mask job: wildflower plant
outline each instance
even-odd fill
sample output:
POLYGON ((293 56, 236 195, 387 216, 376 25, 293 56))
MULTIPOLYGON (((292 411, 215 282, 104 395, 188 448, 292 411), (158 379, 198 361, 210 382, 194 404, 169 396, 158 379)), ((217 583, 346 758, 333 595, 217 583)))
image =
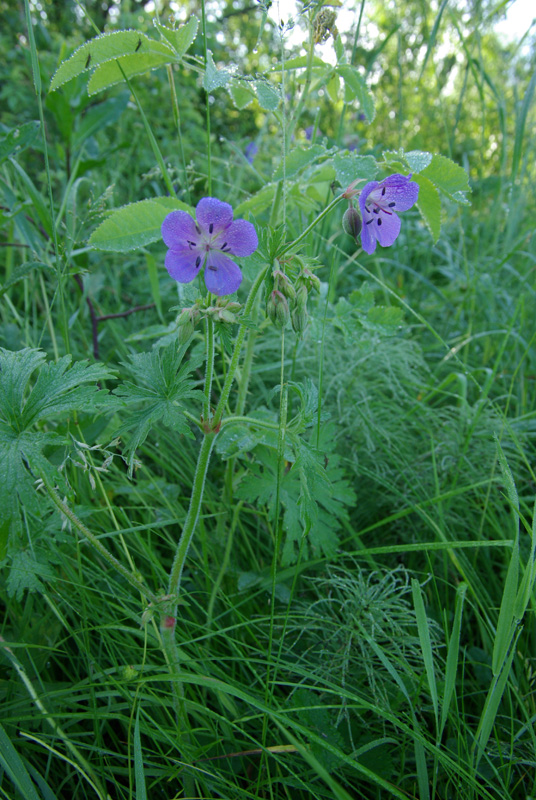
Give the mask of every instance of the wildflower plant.
MULTIPOLYGON (((196 536, 202 534, 205 548, 212 515, 205 508, 211 486, 229 502, 225 520, 216 521, 231 537, 223 564, 231 560, 232 538, 246 513, 257 514, 271 551, 271 566, 258 580, 271 591, 270 646, 260 716, 268 714, 278 676, 273 608, 279 595, 291 606, 301 562, 315 558, 336 559, 343 536, 351 535, 350 512, 356 497, 337 446, 339 431, 322 407, 323 343, 330 314, 334 330, 354 325, 347 358, 352 359, 358 325, 396 328, 400 320, 399 308, 368 314, 375 300, 338 296, 337 282, 342 253, 348 255, 352 270, 372 270, 378 248, 403 248, 410 236, 440 238, 442 203, 467 205, 467 172, 444 156, 416 150, 352 152, 324 136, 294 135, 310 116, 313 92, 323 92, 344 120, 344 104, 351 104, 374 133, 375 100, 338 31, 335 11, 307 6, 310 37, 305 57, 285 62, 285 25, 280 26, 281 59, 264 74, 244 74, 218 62, 210 51, 203 5, 202 25, 193 15, 185 25, 168 27, 156 17, 152 36, 141 30, 118 30, 92 37, 59 65, 50 85, 51 96, 88 76, 90 96, 124 83, 138 108, 159 180, 151 181, 154 193, 109 211, 89 235, 87 248, 101 257, 136 258, 142 251, 148 271, 146 300, 153 300, 161 322, 128 339, 129 358, 110 367, 73 363, 68 353, 53 364, 35 349, 1 353, 0 452, 10 470, 0 510, 1 541, 20 541, 26 498, 40 491, 119 577, 143 597, 146 625, 151 618, 160 623, 155 638, 168 673, 181 763, 189 764, 211 748, 195 744, 195 704, 188 699, 189 686, 199 680, 208 694, 214 687, 201 666, 195 675, 184 657, 182 615, 190 600, 183 577, 196 536), (177 464, 194 460, 191 486, 180 471, 182 515, 161 547, 160 573, 141 575, 133 559, 125 567, 112 553, 108 540, 95 537, 76 512, 76 485, 70 485, 58 449, 70 446, 67 431, 44 430, 41 421, 52 405, 65 415, 98 412, 102 430, 123 437, 121 454, 134 487, 143 474, 143 460, 158 451, 156 432, 164 428, 175 433, 177 464), (185 161, 179 157, 172 173, 135 90, 140 76, 163 67, 168 78, 171 110, 179 140, 182 134, 176 80, 197 80, 206 100, 207 129, 194 182, 185 161), (237 114, 250 106, 270 121, 275 154, 251 141, 236 163, 261 178, 245 192, 218 176, 211 128, 211 97, 226 93, 237 114), (301 349, 311 327, 322 346, 309 376, 295 376, 301 349), (260 400, 252 395, 256 357, 266 352, 270 384, 260 400), (333 42, 333 63, 315 55, 315 45, 333 42), (291 570, 290 591, 285 596, 278 582, 278 569, 291 570), (161 289, 180 298, 174 312, 163 307, 161 289), (292 109, 285 93, 290 82, 300 97, 292 109), (144 338, 155 342, 146 352, 136 352, 144 338)), ((413 633, 410 664, 405 666, 413 688, 420 685, 413 673, 418 634, 405 599, 396 606, 403 622, 387 618, 373 595, 374 581, 340 571, 327 581, 339 594, 319 602, 303 617, 315 626, 299 638, 311 647, 324 636, 320 619, 331 612, 329 646, 341 648, 345 674, 357 670, 368 645, 381 635, 382 652, 369 659, 371 677, 378 663, 392 677, 387 637, 408 626, 413 633), (362 627, 355 628, 355 608, 364 609, 362 627)), ((196 796, 192 769, 181 778, 184 796, 196 796)), ((49 265, 62 281, 69 267, 59 265, 59 247, 49 265)), ((69 318, 63 314, 64 350, 69 350, 69 318)), ((289 738, 296 752, 309 757, 309 749, 289 738)), ((141 743, 138 713, 135 757, 140 759, 141 743)), ((46 235, 52 242, 59 226, 55 220, 46 235)), ((216 600, 206 601, 209 620, 216 600)), ((390 653, 401 659, 405 654, 397 646, 390 653)), ((382 592, 397 593, 380 581, 382 592)), ((426 755, 418 751, 419 770, 426 755)), ((286 730, 282 713, 276 723, 286 730)), ((406 686, 393 679, 403 695, 406 686)))

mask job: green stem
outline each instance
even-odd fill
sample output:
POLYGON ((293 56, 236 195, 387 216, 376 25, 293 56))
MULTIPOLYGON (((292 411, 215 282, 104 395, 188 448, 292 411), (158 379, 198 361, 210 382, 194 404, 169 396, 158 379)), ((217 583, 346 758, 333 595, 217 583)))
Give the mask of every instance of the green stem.
POLYGON ((80 521, 76 515, 60 498, 56 490, 51 484, 46 476, 40 475, 49 496, 52 500, 58 509, 91 544, 98 553, 116 570, 135 588, 148 600, 153 603, 156 602, 156 596, 139 580, 130 572, 114 557, 91 531, 80 521))
POLYGON ((199 453, 189 508, 177 548, 168 583, 168 594, 172 599, 172 616, 175 617, 178 604, 178 595, 183 568, 199 515, 203 496, 206 477, 212 450, 217 434, 211 432, 205 434, 199 453))
POLYGON ((308 227, 292 242, 286 245, 284 249, 279 254, 279 259, 282 256, 304 239, 325 216, 343 199, 344 199, 342 194, 332 200, 330 204, 324 208, 308 227))
POLYGON ((207 349, 206 360, 206 367, 204 393, 205 394, 204 405, 204 422, 209 424, 211 415, 211 399, 212 385, 214 366, 214 327, 213 318, 206 316, 206 345, 207 349))
MULTIPOLYGON (((237 369, 241 350, 245 335, 248 329, 246 325, 242 324, 240 326, 228 371, 217 407, 214 416, 212 426, 216 430, 221 422, 237 369)), ((258 274, 252 286, 244 308, 244 317, 248 318, 250 314, 258 292, 267 272, 271 265, 267 264, 258 274)))
POLYGON ((234 415, 222 420, 220 427, 220 429, 229 424, 240 422, 262 428, 279 430, 279 424, 257 419, 252 417, 241 415, 234 415))
POLYGON ((174 79, 172 66, 167 64, 167 71, 170 88, 173 116, 177 131, 182 170, 183 170, 183 181, 187 194, 189 203, 191 203, 191 197, 188 183, 184 150, 181 128, 179 107, 174 79))
POLYGON ((253 360, 254 354, 254 350, 257 337, 257 331, 251 330, 249 334, 246 349, 239 388, 235 412, 239 418, 244 412, 249 384, 253 360))
POLYGON ((65 344, 66 352, 70 353, 70 341, 68 320, 63 289, 65 278, 64 273, 60 266, 60 261, 52 189, 44 115, 42 97, 42 87, 39 64, 30 9, 29 0, 25 0, 25 13, 30 44, 30 52, 35 91, 38 105, 41 131, 43 142, 43 149, 48 188, 48 195, 50 210, 50 218, 55 261, 55 266, 58 282, 58 290, 60 301, 62 333, 65 344))
MULTIPOLYGON (((211 136, 210 111, 209 92, 205 90, 206 110, 206 122, 207 144, 207 183, 208 195, 211 196, 212 188, 211 157, 211 136)), ((204 51, 204 64, 205 74, 206 76, 207 62, 207 46, 206 21, 205 0, 201 0, 202 20, 203 43, 204 51)))

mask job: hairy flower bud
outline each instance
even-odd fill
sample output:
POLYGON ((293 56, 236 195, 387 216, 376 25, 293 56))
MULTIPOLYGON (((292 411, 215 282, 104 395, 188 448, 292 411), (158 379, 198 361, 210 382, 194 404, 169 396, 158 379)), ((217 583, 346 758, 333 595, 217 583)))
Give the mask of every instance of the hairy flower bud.
POLYGON ((308 313, 306 307, 300 308, 297 304, 292 312, 291 317, 291 321, 292 327, 295 333, 300 334, 304 331, 307 325, 308 313))
POLYGON ((267 305, 267 314, 273 323, 281 329, 285 327, 290 317, 288 302, 285 296, 278 290, 273 290, 270 295, 267 305))
POLYGON ((362 225, 362 220, 360 214, 354 207, 350 206, 345 212, 342 219, 342 227, 346 233, 354 238, 356 242, 361 231, 362 225))
POLYGON ((184 309, 181 313, 177 321, 178 329, 178 339, 180 344, 186 344, 194 333, 197 321, 199 317, 199 309, 194 305, 193 307, 184 309))
POLYGON ((295 289, 287 275, 286 275, 280 270, 275 270, 272 274, 274 281, 274 289, 279 291, 289 300, 294 300, 296 295, 295 289))
POLYGON ((306 311, 307 304, 308 294, 307 286, 303 283, 298 287, 296 294, 296 302, 295 307, 301 312, 306 311))

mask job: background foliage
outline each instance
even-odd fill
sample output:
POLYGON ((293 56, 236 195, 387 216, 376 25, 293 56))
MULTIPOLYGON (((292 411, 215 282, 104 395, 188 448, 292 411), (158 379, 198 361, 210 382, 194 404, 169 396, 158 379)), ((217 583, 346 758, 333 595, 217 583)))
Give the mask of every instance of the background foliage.
MULTIPOLYGON (((205 72, 201 30, 173 73, 179 99, 177 116, 172 110, 166 66, 89 96, 86 69, 52 93, 48 88, 59 65, 99 31, 133 29, 155 41, 154 8, 135 2, 30 2, 33 45, 22 5, 0 0, 0 256, 2 263, 0 338, 0 555, 2 566, 0 789, 7 798, 321 798, 526 798, 535 794, 534 619, 535 244, 534 31, 509 44, 493 30, 507 3, 368 0, 338 14, 339 37, 317 45, 309 79, 301 57, 320 4, 300 7, 294 20, 260 3, 206 2, 206 35, 213 63, 205 72), (337 208, 306 241, 305 253, 321 282, 321 292, 310 298, 308 330, 284 338, 259 309, 249 336, 255 348, 246 413, 273 426, 228 425, 217 440, 198 531, 187 564, 177 635, 190 731, 180 734, 172 711, 173 677, 162 656, 157 609, 189 502, 200 436, 175 410, 196 414, 204 357, 201 328, 177 354, 177 309, 195 301, 195 288, 178 286, 165 272, 159 224, 176 199, 190 208, 208 191, 206 93, 209 92, 212 193, 255 221, 259 231, 285 223, 289 238, 299 235, 333 196, 331 183, 345 187, 359 155, 401 164, 415 150, 451 157, 470 179, 470 206, 458 193, 421 189, 426 206, 406 215, 397 245, 366 257, 343 232, 337 208), (278 479, 278 406, 282 361, 290 390, 284 474, 278 479), (142 242, 113 210, 138 201, 137 214, 148 225, 142 242), (97 546, 110 549, 123 571, 112 569, 97 546), (285 153, 286 193, 276 194, 285 153), (341 46, 349 63, 337 71, 335 55, 341 46), (352 92, 340 80, 355 66, 352 92), (158 163, 148 128, 163 158, 158 163)), ((201 5, 160 2, 160 23, 201 17, 201 5)), ((217 384, 228 365, 228 335, 220 329, 217 384)), ((263 259, 256 254, 244 263, 246 285, 253 280, 263 259)))

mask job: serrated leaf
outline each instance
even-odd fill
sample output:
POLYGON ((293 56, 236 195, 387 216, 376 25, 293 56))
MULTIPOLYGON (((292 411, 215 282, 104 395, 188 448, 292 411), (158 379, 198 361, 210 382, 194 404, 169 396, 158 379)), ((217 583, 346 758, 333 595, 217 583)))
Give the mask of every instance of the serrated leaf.
POLYGON ((123 81, 132 77, 148 72, 176 61, 176 57, 171 54, 147 53, 135 53, 137 54, 122 57, 113 61, 107 62, 96 68, 88 83, 88 94, 91 96, 123 81))
POLYGON ((188 50, 196 37, 199 23, 198 17, 192 16, 184 25, 181 25, 177 28, 168 28, 154 19, 153 23, 160 33, 171 46, 174 50, 178 58, 181 58, 188 50))
POLYGON ((176 60, 176 56, 170 47, 149 37, 145 34, 134 30, 125 30, 102 34, 77 48, 68 60, 63 62, 53 76, 50 87, 51 92, 83 73, 110 61, 127 56, 141 56, 153 54, 168 57, 170 61, 176 60))
POLYGON ((0 136, 0 164, 8 158, 15 156, 34 141, 40 127, 40 121, 31 121, 20 126, 0 136))
MULTIPOLYGON (((298 147, 290 152, 285 161, 285 177, 290 178, 294 176, 307 166, 313 163, 325 154, 326 150, 323 145, 318 144, 307 147, 298 147)), ((281 180, 283 177, 283 162, 280 162, 273 175, 274 180, 281 180)))
MULTIPOLYGON (((307 54, 302 56, 298 56, 284 61, 284 67, 285 71, 306 68, 308 63, 308 58, 307 54)), ((313 67, 324 67, 327 69, 331 69, 331 65, 324 61, 319 57, 313 55, 312 64, 313 67)), ((283 67, 280 61, 269 69, 272 72, 281 72, 283 67)))
POLYGON ((11 287, 29 275, 32 271, 36 269, 50 271, 52 268, 48 265, 40 262, 30 261, 22 264, 15 268, 7 280, 0 288, 0 297, 11 287))
POLYGON ((377 162, 373 156, 364 156, 356 154, 351 154, 347 155, 336 155, 333 160, 337 179, 344 189, 354 180, 361 179, 368 182, 375 179, 378 169, 377 162))
POLYGON ((345 87, 347 95, 347 102, 353 100, 357 100, 362 111, 370 124, 374 120, 375 114, 374 99, 367 87, 364 79, 356 69, 350 65, 340 64, 337 67, 337 71, 345 81, 345 87))
POLYGON ((445 156, 435 154, 432 159, 431 162, 420 174, 429 180, 441 191, 458 202, 458 192, 471 192, 468 176, 465 170, 445 156))
POLYGON ((232 76, 228 70, 224 69, 218 69, 214 62, 212 52, 207 49, 207 55, 206 68, 203 83, 204 89, 208 92, 214 91, 216 89, 225 87, 230 81, 232 76))
POLYGON ((424 151, 411 151, 405 154, 405 159, 408 165, 413 172, 420 172, 428 166, 431 162, 433 157, 431 153, 424 151))
POLYGON ((276 192, 276 183, 272 183, 265 186, 249 198, 238 205, 235 209, 235 218, 242 217, 247 211, 256 216, 266 209, 271 206, 276 192))
POLYGON ((181 434, 193 438, 189 425, 181 411, 181 406, 185 400, 203 398, 202 392, 198 390, 189 375, 203 363, 204 355, 190 354, 188 362, 180 366, 187 350, 187 345, 177 348, 176 342, 150 352, 131 355, 129 364, 125 364, 138 383, 125 382, 116 388, 115 394, 123 399, 128 405, 142 403, 142 408, 138 410, 129 410, 129 417, 117 432, 131 431, 131 436, 126 448, 126 453, 129 457, 129 468, 132 473, 135 450, 145 441, 151 429, 160 422, 181 434))
POLYGON ((412 179, 419 185, 419 194, 417 203, 417 207, 435 243, 440 236, 441 226, 441 203, 438 191, 434 185, 422 174, 414 174, 412 179))
POLYGON ((264 109, 270 111, 275 111, 280 103, 280 94, 276 88, 267 81, 259 80, 253 82, 259 104, 264 109))
POLYGON ((97 228, 90 236, 88 244, 99 250, 104 250, 118 252, 127 252, 157 241, 161 238, 161 226, 166 216, 173 210, 182 210, 192 213, 191 207, 175 198, 167 197, 152 198, 129 204, 113 211, 97 228))
POLYGON ((6 589, 9 596, 14 597, 17 601, 21 601, 25 592, 41 591, 43 587, 42 580, 53 580, 55 576, 54 572, 46 561, 37 561, 34 555, 24 550, 22 550, 13 554, 6 583, 6 589))
POLYGON ((326 89, 331 100, 334 103, 338 102, 339 98, 340 88, 340 80, 339 75, 334 71, 332 75, 328 80, 326 84, 326 89))
POLYGON ((65 483, 62 476, 43 454, 45 448, 63 443, 65 439, 54 432, 31 430, 35 423, 52 415, 76 409, 82 411, 102 409, 108 402, 115 409, 117 401, 109 397, 106 391, 99 391, 97 381, 112 377, 105 365, 76 362, 71 366, 71 356, 66 356, 55 363, 44 363, 45 355, 40 351, 28 349, 16 352, 0 349, 0 525, 4 538, 6 527, 11 528, 18 515, 18 501, 37 514, 40 506, 33 486, 36 479, 43 476, 63 487, 65 483), (38 368, 39 374, 32 388, 28 391, 30 380, 38 368))
POLYGON ((227 88, 235 106, 240 110, 246 107, 254 100, 256 95, 252 88, 243 81, 233 79, 231 83, 227 88))

